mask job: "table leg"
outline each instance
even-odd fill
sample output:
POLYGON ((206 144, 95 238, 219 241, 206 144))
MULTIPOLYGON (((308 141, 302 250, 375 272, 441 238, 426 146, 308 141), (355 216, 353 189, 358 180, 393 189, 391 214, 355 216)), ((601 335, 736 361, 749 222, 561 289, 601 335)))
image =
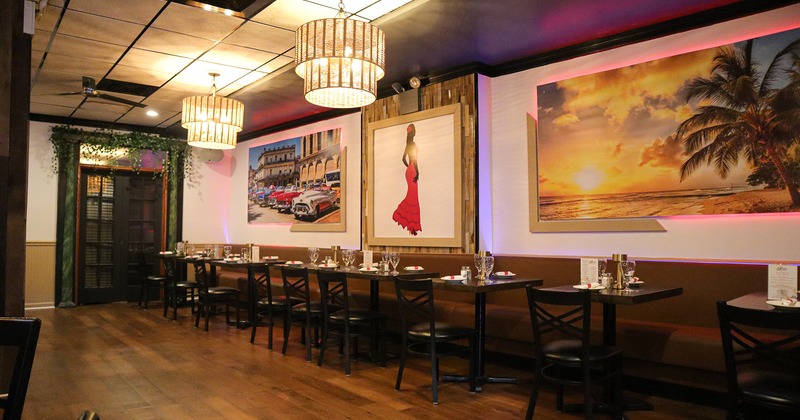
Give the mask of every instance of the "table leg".
POLYGON ((379 292, 379 280, 370 280, 370 310, 375 311, 379 311, 379 299, 380 301, 379 292))
MULTIPOLYGON (((476 342, 474 344, 477 348, 475 365, 477 384, 476 391, 481 393, 483 384, 488 383, 506 383, 513 384, 517 382, 516 378, 510 377, 498 377, 486 376, 485 371, 485 348, 486 326, 486 293, 476 293, 475 297, 474 312, 475 316, 474 327, 477 332, 476 342)), ((469 378, 466 376, 442 375, 442 380, 456 382, 468 382, 469 378)))
MULTIPOLYGON (((616 346, 616 305, 604 303, 603 306, 603 341, 605 345, 616 346)), ((649 411, 655 409, 652 405, 646 402, 640 402, 636 403, 623 403, 623 411, 649 411)), ((613 393, 609 385, 604 390, 604 404, 612 404, 611 400, 613 393)))

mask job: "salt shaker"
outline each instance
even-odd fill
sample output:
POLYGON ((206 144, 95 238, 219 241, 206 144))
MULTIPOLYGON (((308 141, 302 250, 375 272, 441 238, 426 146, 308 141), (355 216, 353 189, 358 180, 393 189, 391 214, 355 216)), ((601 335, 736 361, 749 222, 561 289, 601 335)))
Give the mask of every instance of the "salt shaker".
POLYGON ((471 270, 470 266, 462 266, 461 269, 461 276, 464 277, 465 280, 470 281, 471 279, 471 270))

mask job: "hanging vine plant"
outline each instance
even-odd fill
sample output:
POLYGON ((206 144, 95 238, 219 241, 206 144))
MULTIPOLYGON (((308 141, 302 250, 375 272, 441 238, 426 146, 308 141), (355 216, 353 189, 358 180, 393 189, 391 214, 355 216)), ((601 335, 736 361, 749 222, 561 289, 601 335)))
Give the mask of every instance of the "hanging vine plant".
POLYGON ((95 160, 110 160, 112 167, 116 155, 123 151, 130 167, 137 172, 142 168, 144 154, 150 151, 155 152, 167 152, 160 156, 160 174, 174 174, 178 176, 189 176, 193 167, 192 156, 187 143, 181 139, 136 132, 117 132, 110 130, 102 130, 92 131, 76 128, 66 125, 52 127, 50 140, 53 146, 53 170, 57 171, 69 163, 76 146, 80 146, 80 152, 83 157, 95 160), (170 160, 169 155, 176 158, 170 160))

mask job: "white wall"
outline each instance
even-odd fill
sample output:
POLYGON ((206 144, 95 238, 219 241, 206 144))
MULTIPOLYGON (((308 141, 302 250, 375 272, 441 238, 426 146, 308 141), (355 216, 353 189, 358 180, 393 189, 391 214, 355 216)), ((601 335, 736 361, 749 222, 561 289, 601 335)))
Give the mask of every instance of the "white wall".
POLYGON ((660 258, 780 261, 800 261, 800 213, 787 214, 664 218, 659 220, 667 231, 660 233, 529 233, 528 175, 526 115, 537 116, 536 87, 541 84, 633 64, 755 37, 800 26, 800 6, 796 5, 771 12, 701 29, 600 53, 493 79, 491 85, 491 133, 493 237, 494 253, 510 254, 573 256, 609 256, 613 253, 626 253, 635 258, 660 258))
POLYGON ((361 202, 360 188, 361 172, 361 113, 355 113, 266 136, 241 143, 233 151, 226 151, 224 161, 217 163, 195 162, 196 176, 185 182, 183 238, 196 243, 248 243, 293 246, 317 246, 322 247, 337 245, 347 248, 360 248, 361 231, 360 226, 361 202), (339 127, 341 128, 341 147, 347 147, 346 214, 346 232, 290 232, 290 224, 247 224, 247 192, 248 158, 249 148, 339 127))
POLYGON ((31 122, 29 137, 29 158, 28 169, 26 241, 54 242, 56 238, 57 194, 57 175, 54 171, 52 165, 53 152, 50 140, 50 128, 53 124, 31 122))

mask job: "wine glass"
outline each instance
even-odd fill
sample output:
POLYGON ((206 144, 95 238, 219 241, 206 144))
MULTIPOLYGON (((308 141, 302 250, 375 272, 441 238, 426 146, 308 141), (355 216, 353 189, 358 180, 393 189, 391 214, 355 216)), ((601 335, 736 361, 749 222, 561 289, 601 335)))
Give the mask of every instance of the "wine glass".
POLYGON ((599 259, 598 260, 598 278, 602 278, 605 273, 606 273, 607 265, 607 259, 603 258, 599 259))
POLYGON ((633 290, 629 288, 629 284, 633 279, 636 264, 635 261, 630 260, 626 260, 621 262, 625 287, 624 292, 629 292, 633 290))
POLYGON ((232 250, 232 246, 228 245, 225 245, 223 248, 224 255, 227 259, 230 255, 232 250))
POLYGON ((484 259, 484 264, 485 274, 487 279, 491 276, 493 268, 494 268, 494 257, 490 255, 487 255, 484 259))
POLYGON ((316 262, 319 256, 319 252, 318 248, 314 247, 310 247, 308 248, 309 258, 311 263, 311 267, 316 266, 316 262))
POLYGON ((241 248, 241 261, 246 263, 250 261, 249 249, 245 247, 246 248, 241 248))
POLYGON ((393 270, 390 274, 395 275, 399 274, 399 273, 396 268, 399 263, 399 254, 396 252, 391 252, 389 255, 391 266, 392 264, 393 270))
POLYGON ((345 265, 345 269, 346 271, 350 271, 351 270, 351 266, 354 261, 355 257, 354 251, 349 249, 345 249, 343 250, 342 251, 342 259, 345 265))
POLYGON ((479 254, 475 254, 474 257, 474 262, 476 267, 476 271, 477 275, 476 278, 482 279, 481 276, 482 269, 485 259, 479 254))

